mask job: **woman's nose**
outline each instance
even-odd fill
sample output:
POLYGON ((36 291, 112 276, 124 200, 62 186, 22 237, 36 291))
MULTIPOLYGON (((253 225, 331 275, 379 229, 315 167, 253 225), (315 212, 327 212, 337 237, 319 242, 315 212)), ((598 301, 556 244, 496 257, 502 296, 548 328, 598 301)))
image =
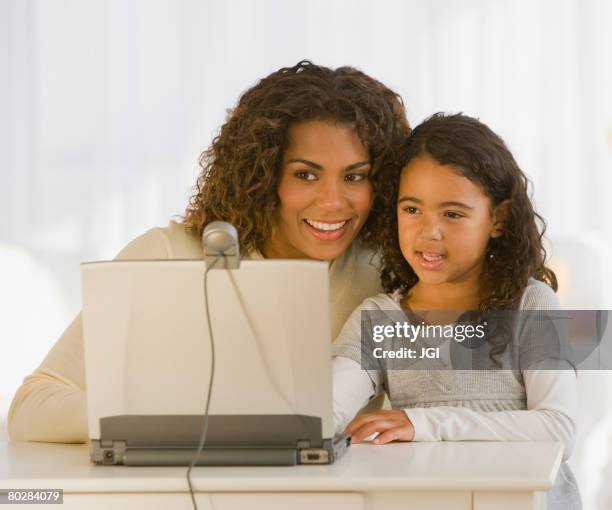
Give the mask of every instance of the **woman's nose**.
POLYGON ((318 200, 320 206, 329 210, 337 210, 343 207, 346 199, 342 187, 342 185, 333 179, 326 180, 328 181, 323 180, 319 189, 318 200))

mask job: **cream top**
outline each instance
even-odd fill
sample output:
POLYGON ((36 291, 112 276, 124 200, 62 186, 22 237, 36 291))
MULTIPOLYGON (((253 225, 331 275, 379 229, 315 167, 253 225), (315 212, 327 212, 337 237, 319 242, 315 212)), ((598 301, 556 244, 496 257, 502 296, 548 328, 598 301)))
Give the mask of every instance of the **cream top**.
MULTIPOLYGON (((26 377, 16 393, 8 413, 8 431, 11 439, 54 442, 84 442, 88 441, 82 325, 80 313, 68 327, 34 373, 26 377)), ((372 259, 371 252, 358 248, 358 242, 354 242, 344 254, 330 264, 330 297, 332 338, 336 337, 349 315, 365 298, 381 291, 378 273, 372 259)), ((186 231, 182 224, 171 221, 166 228, 154 228, 129 243, 117 256, 117 260, 200 259, 204 256, 200 239, 186 231)), ((261 253, 250 253, 248 258, 262 258, 261 253)))

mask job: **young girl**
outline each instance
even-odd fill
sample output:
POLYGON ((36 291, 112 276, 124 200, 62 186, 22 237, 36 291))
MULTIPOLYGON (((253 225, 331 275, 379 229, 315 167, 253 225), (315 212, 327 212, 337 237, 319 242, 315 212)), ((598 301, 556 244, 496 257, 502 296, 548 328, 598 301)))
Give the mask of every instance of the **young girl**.
MULTIPOLYGON (((334 362, 334 420, 338 431, 346 430, 355 444, 375 434, 374 445, 397 441, 558 441, 564 444, 564 461, 569 457, 574 442, 576 405, 576 376, 569 363, 560 370, 543 370, 537 363, 524 370, 389 370, 390 363, 381 362, 379 370, 362 370, 361 312, 429 318, 447 311, 490 310, 558 310, 556 275, 544 265, 546 255, 536 220, 541 220, 528 198, 528 181, 501 139, 479 121, 462 115, 436 114, 415 129, 404 147, 405 165, 386 185, 386 230, 380 232, 383 293, 367 299, 353 312, 333 346, 334 362), (385 391, 393 408, 354 417, 367 401, 385 391)), ((567 465, 563 464, 548 498, 548 508, 581 508, 577 484, 567 465)))

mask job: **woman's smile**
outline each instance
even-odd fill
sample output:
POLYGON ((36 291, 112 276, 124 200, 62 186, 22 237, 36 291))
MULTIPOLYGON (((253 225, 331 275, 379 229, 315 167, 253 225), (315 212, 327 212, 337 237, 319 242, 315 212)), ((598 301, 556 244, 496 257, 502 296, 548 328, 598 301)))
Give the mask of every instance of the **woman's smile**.
POLYGON ((327 222, 306 219, 304 222, 308 231, 318 240, 329 241, 335 241, 341 238, 348 230, 350 219, 335 221, 325 221, 327 222))

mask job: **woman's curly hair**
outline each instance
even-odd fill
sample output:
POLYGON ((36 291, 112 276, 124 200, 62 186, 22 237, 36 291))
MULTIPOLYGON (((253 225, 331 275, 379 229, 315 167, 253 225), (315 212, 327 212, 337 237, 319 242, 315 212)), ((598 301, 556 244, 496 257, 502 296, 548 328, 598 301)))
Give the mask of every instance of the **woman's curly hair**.
MULTIPOLYGON (((428 154, 441 165, 453 165, 464 176, 479 186, 490 199, 493 208, 505 200, 511 201, 501 237, 490 239, 487 251, 485 276, 490 284, 492 292, 483 298, 479 306, 480 310, 516 309, 530 277, 547 283, 553 290, 557 291, 557 280, 553 271, 545 266, 546 253, 542 240, 546 226, 544 220, 533 208, 529 194, 530 181, 521 170, 501 138, 485 125, 476 119, 461 114, 449 115, 437 112, 415 128, 403 147, 403 167, 420 154, 428 154)), ((417 283, 418 277, 404 258, 400 249, 398 235, 397 206, 401 169, 396 168, 394 176, 386 181, 379 192, 385 199, 384 212, 380 215, 385 225, 378 235, 382 261, 381 280, 386 293, 401 289, 405 292, 417 283)))
MULTIPOLYGON (((279 203, 277 190, 283 154, 288 142, 288 128, 295 123, 310 121, 325 121, 351 124, 367 150, 372 164, 370 178, 374 191, 373 212, 381 209, 381 200, 377 191, 388 178, 389 172, 399 164, 399 148, 410 132, 401 97, 378 81, 352 67, 341 67, 334 70, 304 60, 294 66, 281 69, 264 78, 244 93, 208 149, 200 157, 201 171, 189 202, 183 221, 188 230, 199 236, 208 222, 220 220, 232 223, 238 229, 241 249, 245 251, 258 250, 262 252, 271 235, 274 217, 279 203)), ((381 226, 378 214, 370 214, 358 236, 369 246, 373 246, 373 235, 381 226)))

